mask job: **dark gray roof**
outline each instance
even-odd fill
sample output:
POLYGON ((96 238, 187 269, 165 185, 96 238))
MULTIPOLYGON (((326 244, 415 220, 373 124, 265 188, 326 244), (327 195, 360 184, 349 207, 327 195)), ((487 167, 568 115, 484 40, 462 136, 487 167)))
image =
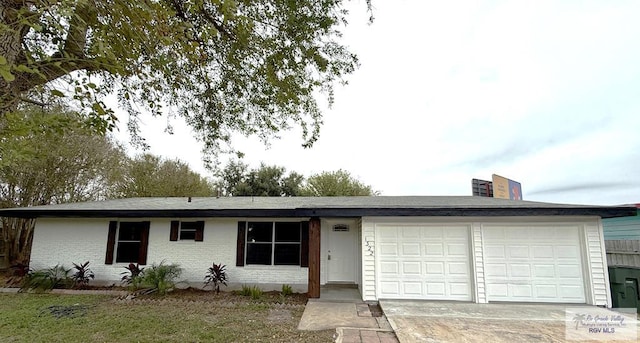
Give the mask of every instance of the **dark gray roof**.
POLYGON ((516 201, 486 197, 464 196, 356 196, 348 197, 193 197, 190 202, 187 197, 145 198, 133 198, 91 202, 74 203, 6 209, 0 209, 0 216, 27 217, 264 217, 269 216, 306 217, 413 216, 530 216, 553 215, 584 215, 599 216, 604 218, 635 215, 635 207, 625 206, 600 206, 574 205, 524 201, 516 201))

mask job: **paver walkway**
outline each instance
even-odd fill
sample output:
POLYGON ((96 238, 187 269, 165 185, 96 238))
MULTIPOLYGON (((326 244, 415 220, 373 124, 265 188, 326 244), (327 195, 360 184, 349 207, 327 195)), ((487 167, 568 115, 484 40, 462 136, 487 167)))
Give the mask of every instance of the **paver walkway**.
POLYGON ((370 307, 365 303, 323 302, 309 301, 306 306, 305 311, 301 319, 298 329, 303 330, 320 330, 336 328, 335 343, 399 343, 391 326, 384 315, 380 312, 375 311, 372 313, 370 307))

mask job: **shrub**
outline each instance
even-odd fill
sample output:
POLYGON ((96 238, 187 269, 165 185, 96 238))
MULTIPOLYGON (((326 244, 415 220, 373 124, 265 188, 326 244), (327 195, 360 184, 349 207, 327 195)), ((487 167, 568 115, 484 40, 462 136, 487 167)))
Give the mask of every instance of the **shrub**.
POLYGON ((237 292, 239 295, 246 296, 250 296, 251 294, 251 287, 248 286, 243 284, 241 290, 237 292))
POLYGON ((159 294, 163 295, 175 288, 175 280, 181 275, 182 271, 178 264, 164 264, 164 261, 158 265, 154 264, 145 270, 142 277, 142 285, 151 288, 159 294))
POLYGON ((294 293, 291 286, 287 284, 283 284, 282 286, 282 290, 281 294, 284 296, 288 296, 294 293))
POLYGON ((129 285, 135 289, 139 288, 140 284, 141 284, 144 271, 144 268, 142 268, 137 264, 130 263, 127 267, 123 267, 127 270, 120 274, 123 275, 121 279, 121 283, 124 284, 129 285))
POLYGON ((255 286, 252 286, 250 290, 250 295, 253 300, 258 300, 262 297, 263 293, 263 292, 259 287, 255 286))
POLYGON ((87 286, 90 280, 95 278, 94 273, 88 267, 90 261, 86 261, 86 262, 80 265, 73 263, 73 269, 75 269, 75 273, 71 277, 74 283, 74 287, 79 288, 83 288, 87 286))
POLYGON ((213 263, 211 267, 209 267, 205 277, 204 287, 212 286, 217 295, 219 293, 221 284, 227 286, 227 282, 226 265, 218 264, 213 263))
POLYGON ((57 265, 51 268, 30 272, 24 279, 21 290, 47 291, 56 288, 62 288, 67 287, 73 282, 69 276, 71 269, 67 269, 61 265, 57 265))

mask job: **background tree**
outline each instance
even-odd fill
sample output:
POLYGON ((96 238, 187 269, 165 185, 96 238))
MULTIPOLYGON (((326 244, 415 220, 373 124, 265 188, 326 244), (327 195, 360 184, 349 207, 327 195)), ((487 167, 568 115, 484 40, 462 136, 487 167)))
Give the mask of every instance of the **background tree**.
POLYGON ((301 191, 301 195, 306 196, 362 196, 379 195, 379 192, 373 190, 371 186, 366 185, 346 171, 341 169, 337 171, 324 172, 310 176, 307 180, 301 191))
POLYGON ((286 173, 286 168, 275 165, 271 166, 261 163, 260 167, 249 170, 247 164, 240 161, 230 161, 223 169, 220 173, 220 178, 218 185, 225 195, 232 196, 297 196, 299 194, 304 177, 296 172, 286 173))
MULTIPOLYGON (((113 182, 120 176, 121 163, 126 157, 121 147, 105 136, 96 136, 87 123, 76 114, 62 111, 45 113, 37 109, 23 112, 15 112, 1 119, 4 129, 0 138, 0 146, 6 153, 2 156, 3 162, 0 166, 0 207, 19 207, 91 200, 104 199, 113 182)), ((24 262, 28 259, 34 223, 34 221, 16 218, 2 218, 2 242, 11 263, 19 261, 24 262)))
POLYGON ((114 196, 119 197, 159 197, 198 196, 203 197, 214 196, 215 192, 213 184, 199 174, 195 172, 184 162, 177 160, 169 160, 149 154, 143 154, 126 162, 124 168, 123 177, 119 180, 114 188, 114 196))
POLYGON ((229 143, 233 132, 249 135, 255 134, 266 140, 294 122, 302 128, 304 145, 308 146, 317 140, 321 114, 313 94, 324 93, 332 103, 334 85, 357 67, 357 58, 337 41, 346 22, 347 12, 343 7, 345 0, 298 0, 294 1, 212 0, 112 0, 2 0, 0 4, 0 117, 17 109, 21 102, 40 102, 49 95, 62 97, 87 111, 99 132, 113 128, 116 117, 102 102, 106 95, 117 93, 119 102, 131 114, 130 130, 137 133, 138 108, 146 109, 157 115, 175 112, 186 119, 204 143, 206 151, 216 153, 222 143, 229 143))

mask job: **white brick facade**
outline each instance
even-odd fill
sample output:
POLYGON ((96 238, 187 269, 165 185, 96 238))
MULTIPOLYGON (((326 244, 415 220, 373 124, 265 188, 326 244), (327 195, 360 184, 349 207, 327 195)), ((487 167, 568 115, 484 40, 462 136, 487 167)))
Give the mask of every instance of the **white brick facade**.
MULTIPOLYGON (((201 286, 206 272, 213 262, 225 264, 231 288, 236 288, 243 284, 251 285, 259 283, 264 290, 279 289, 284 284, 289 284, 299 291, 305 291, 308 279, 308 268, 296 266, 264 266, 252 265, 236 268, 237 222, 245 219, 226 218, 222 219, 205 219, 203 242, 187 241, 170 241, 170 221, 175 219, 126 218, 122 221, 150 221, 149 239, 147 259, 147 266, 164 261, 168 263, 177 263, 184 269, 181 279, 193 286, 201 286)), ((90 267, 96 276, 96 282, 118 284, 125 266, 129 263, 114 263, 106 266, 105 261, 109 221, 118 219, 59 219, 39 218, 36 223, 31 258, 31 267, 35 269, 45 268, 60 264, 68 268, 74 263, 90 262, 90 267)), ((179 218, 183 220, 203 220, 198 218, 179 218)))

